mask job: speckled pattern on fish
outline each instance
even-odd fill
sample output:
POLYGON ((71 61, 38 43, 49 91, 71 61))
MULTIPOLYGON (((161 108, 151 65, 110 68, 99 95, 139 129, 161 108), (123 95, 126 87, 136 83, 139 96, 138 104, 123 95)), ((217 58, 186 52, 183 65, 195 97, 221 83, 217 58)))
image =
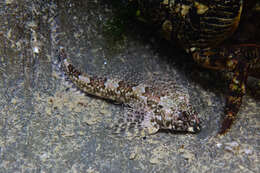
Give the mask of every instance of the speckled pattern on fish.
POLYGON ((142 84, 133 84, 117 79, 101 78, 88 75, 76 69, 69 61, 63 48, 60 48, 59 57, 60 64, 62 69, 72 82, 82 91, 88 94, 96 96, 104 99, 108 99, 131 107, 136 110, 132 114, 128 114, 124 122, 118 125, 120 130, 125 130, 128 128, 144 129, 145 134, 154 134, 160 129, 166 129, 174 131, 189 132, 194 133, 200 131, 200 122, 197 113, 189 103, 189 95, 177 89, 173 92, 161 91, 157 88, 142 84))

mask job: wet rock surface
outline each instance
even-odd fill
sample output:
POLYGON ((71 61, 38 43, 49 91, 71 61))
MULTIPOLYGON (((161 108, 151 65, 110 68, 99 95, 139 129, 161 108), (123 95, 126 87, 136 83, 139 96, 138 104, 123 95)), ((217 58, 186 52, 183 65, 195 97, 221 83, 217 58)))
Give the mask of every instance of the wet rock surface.
POLYGON ((26 1, 18 2, 9 0, 0 3, 0 172, 170 172, 259 172, 259 149, 260 138, 259 129, 260 115, 259 86, 255 85, 256 79, 250 79, 250 90, 244 98, 243 103, 236 122, 228 134, 222 137, 216 136, 221 120, 225 99, 225 80, 222 74, 206 70, 199 67, 184 52, 147 32, 149 28, 126 24, 121 34, 110 32, 120 28, 109 21, 115 18, 112 6, 108 3, 97 1, 26 1), (197 134, 181 134, 162 132, 143 138, 132 138, 116 135, 108 128, 110 124, 124 113, 122 106, 118 105, 96 98, 85 95, 77 90, 62 74, 57 67, 57 50, 61 46, 66 49, 71 61, 80 69, 93 75, 115 77, 134 82, 148 81, 152 85, 156 85, 156 78, 166 81, 174 81, 190 93, 193 105, 199 113, 202 120, 202 131, 197 134))

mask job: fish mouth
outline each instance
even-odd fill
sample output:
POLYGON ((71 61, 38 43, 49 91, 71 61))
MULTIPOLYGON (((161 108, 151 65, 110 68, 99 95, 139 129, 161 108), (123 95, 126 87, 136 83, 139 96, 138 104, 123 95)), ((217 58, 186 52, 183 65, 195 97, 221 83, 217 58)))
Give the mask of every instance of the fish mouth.
POLYGON ((191 133, 199 133, 201 130, 201 125, 196 122, 194 122, 193 125, 191 123, 190 126, 187 131, 191 133))
POLYGON ((190 114, 185 111, 181 113, 177 121, 172 124, 172 131, 181 132, 197 133, 201 131, 200 119, 198 117, 196 113, 190 114))
POLYGON ((174 132, 185 132, 192 133, 196 134, 194 133, 199 133, 201 130, 201 125, 199 123, 195 122, 192 123, 190 122, 183 123, 183 122, 180 124, 174 124, 172 125, 172 129, 170 129, 174 132))

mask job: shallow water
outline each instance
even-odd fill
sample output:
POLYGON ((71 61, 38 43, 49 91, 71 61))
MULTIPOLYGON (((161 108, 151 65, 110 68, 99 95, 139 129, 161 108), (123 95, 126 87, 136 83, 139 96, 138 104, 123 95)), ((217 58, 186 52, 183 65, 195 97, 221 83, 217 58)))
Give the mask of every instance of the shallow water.
POLYGON ((171 49, 171 46, 155 37, 151 36, 139 27, 128 28, 120 40, 111 41, 112 36, 104 32, 104 26, 113 16, 112 8, 107 4, 97 1, 26 1, 18 2, 10 0, 0 3, 0 125, 0 172, 146 172, 198 172, 198 170, 205 172, 259 172, 259 122, 260 103, 256 96, 246 95, 237 121, 227 135, 222 137, 216 137, 216 133, 219 127, 224 104, 224 81, 219 79, 218 74, 197 67, 183 52, 171 49), (198 134, 183 134, 159 133, 142 139, 138 138, 132 139, 116 136, 105 128, 122 114, 123 110, 121 106, 82 94, 70 84, 55 65, 57 58, 57 50, 61 45, 66 49, 73 63, 82 70, 95 75, 102 75, 121 78, 136 82, 149 81, 151 84, 155 82, 151 74, 155 72, 160 79, 175 81, 191 94, 192 102, 203 120, 202 131, 198 134))

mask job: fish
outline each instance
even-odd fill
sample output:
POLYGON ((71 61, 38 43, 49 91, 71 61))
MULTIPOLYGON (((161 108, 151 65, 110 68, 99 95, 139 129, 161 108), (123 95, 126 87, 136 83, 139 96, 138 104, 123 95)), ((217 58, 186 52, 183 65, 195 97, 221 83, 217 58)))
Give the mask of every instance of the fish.
POLYGON ((88 74, 77 69, 69 60, 64 48, 60 47, 58 53, 58 59, 61 69, 73 84, 81 91, 87 94, 99 98, 113 101, 113 102, 122 104, 128 110, 123 116, 116 126, 115 126, 118 132, 123 131, 128 131, 132 130, 137 132, 141 131, 143 135, 149 135, 157 133, 160 130, 168 130, 172 132, 177 132, 198 133, 201 129, 200 120, 198 114, 190 102, 189 94, 185 92, 177 87, 169 86, 170 90, 163 88, 151 86, 147 84, 130 82, 115 78, 110 78, 99 76, 99 77, 88 74))

